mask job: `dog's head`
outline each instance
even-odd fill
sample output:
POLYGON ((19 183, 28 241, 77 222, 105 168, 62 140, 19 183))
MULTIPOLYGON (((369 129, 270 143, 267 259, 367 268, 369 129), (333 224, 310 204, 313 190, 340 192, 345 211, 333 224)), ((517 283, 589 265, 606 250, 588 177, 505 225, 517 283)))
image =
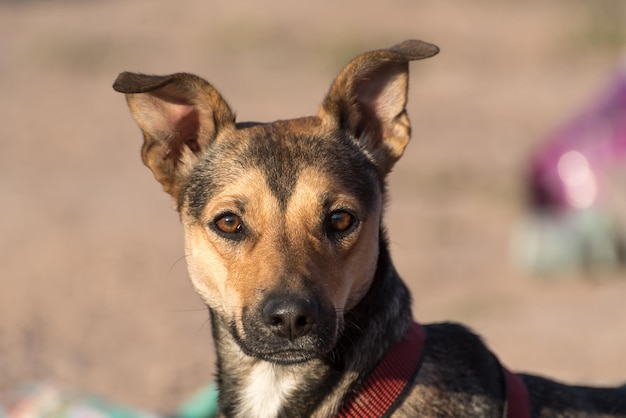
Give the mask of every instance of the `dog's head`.
POLYGON ((236 123, 234 113, 216 89, 203 79, 186 73, 161 76, 121 73, 113 88, 125 94, 133 116, 144 133, 143 160, 176 203, 185 231, 186 256, 192 283, 214 314, 229 324, 231 334, 246 354, 277 363, 294 363, 322 356, 334 347, 345 313, 355 306, 368 290, 376 270, 385 177, 403 152, 410 138, 410 126, 406 111, 409 61, 435 56, 437 47, 420 41, 406 41, 389 49, 368 52, 352 60, 335 79, 316 116, 264 124, 236 123))

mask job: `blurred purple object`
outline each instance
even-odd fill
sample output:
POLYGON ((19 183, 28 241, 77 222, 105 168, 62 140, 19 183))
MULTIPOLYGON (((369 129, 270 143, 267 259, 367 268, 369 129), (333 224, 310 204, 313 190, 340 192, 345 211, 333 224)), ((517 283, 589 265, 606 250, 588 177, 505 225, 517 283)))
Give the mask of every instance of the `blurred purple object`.
POLYGON ((590 208, 597 203, 600 197, 600 174, 611 166, 626 159, 626 68, 622 67, 606 92, 595 101, 591 107, 584 111, 560 129, 538 148, 532 157, 529 183, 530 189, 531 205, 538 210, 565 210, 590 208))
POLYGON ((626 65, 619 71, 604 93, 587 108, 546 139, 536 150, 531 158, 528 179, 530 212, 515 230, 513 236, 513 253, 515 260, 523 269, 542 274, 559 272, 563 273, 612 271, 626 264, 626 241, 623 229, 626 224, 626 175, 626 127, 626 65))

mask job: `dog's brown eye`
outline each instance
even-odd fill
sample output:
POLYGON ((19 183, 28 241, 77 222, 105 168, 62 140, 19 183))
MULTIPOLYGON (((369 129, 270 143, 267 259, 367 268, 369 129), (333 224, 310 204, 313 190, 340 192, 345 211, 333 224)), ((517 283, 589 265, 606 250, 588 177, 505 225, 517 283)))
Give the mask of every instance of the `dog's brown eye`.
POLYGON ((221 216, 217 218, 214 222, 215 225, 219 231, 230 234, 239 232, 242 227, 242 222, 240 217, 234 214, 229 213, 221 216))
POLYGON ((355 220, 353 216, 349 213, 344 211, 337 211, 330 214, 329 221, 329 225, 332 232, 342 232, 346 231, 353 225, 355 220))

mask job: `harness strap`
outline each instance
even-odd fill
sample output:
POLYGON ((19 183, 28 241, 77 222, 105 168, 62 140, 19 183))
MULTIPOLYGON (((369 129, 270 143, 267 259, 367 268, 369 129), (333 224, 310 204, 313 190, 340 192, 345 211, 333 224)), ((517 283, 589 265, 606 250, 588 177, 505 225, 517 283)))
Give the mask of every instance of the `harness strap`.
POLYGON ((505 377, 507 396, 505 410, 505 418, 528 418, 531 416, 530 411, 530 406, 528 394, 526 386, 521 378, 504 367, 502 367, 505 377))
POLYGON ((386 417, 392 414, 407 394, 410 384, 420 368, 426 336, 423 326, 413 321, 404 339, 392 347, 381 361, 370 374, 357 392, 342 407, 336 415, 337 418, 371 418, 386 417))
MULTIPOLYGON (((335 418, 376 418, 389 417, 403 401, 410 388, 410 384, 414 379, 420 369, 426 338, 425 330, 419 323, 412 322, 404 339, 392 347, 384 357, 368 376, 359 389, 341 408, 335 418)), ((501 366, 504 376, 504 381, 506 392, 506 398, 503 413, 503 418, 530 418, 530 407, 527 389, 520 377, 501 366)))

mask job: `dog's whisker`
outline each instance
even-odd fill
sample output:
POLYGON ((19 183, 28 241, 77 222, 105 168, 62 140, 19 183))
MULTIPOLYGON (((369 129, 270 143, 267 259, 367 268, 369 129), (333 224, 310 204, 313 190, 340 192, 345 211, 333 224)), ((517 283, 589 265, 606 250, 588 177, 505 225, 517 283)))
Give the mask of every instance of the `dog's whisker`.
POLYGON ((169 269, 167 273, 167 277, 169 278, 170 277, 172 272, 177 265, 182 261, 186 259, 188 255, 186 254, 184 254, 175 261, 172 264, 169 269))
POLYGON ((200 333, 201 330, 209 323, 210 323, 210 318, 206 318, 197 330, 194 335, 194 338, 197 338, 200 333))
POLYGON ((169 309, 168 312, 182 313, 187 312, 207 312, 207 309, 205 308, 177 308, 173 309, 169 309))

